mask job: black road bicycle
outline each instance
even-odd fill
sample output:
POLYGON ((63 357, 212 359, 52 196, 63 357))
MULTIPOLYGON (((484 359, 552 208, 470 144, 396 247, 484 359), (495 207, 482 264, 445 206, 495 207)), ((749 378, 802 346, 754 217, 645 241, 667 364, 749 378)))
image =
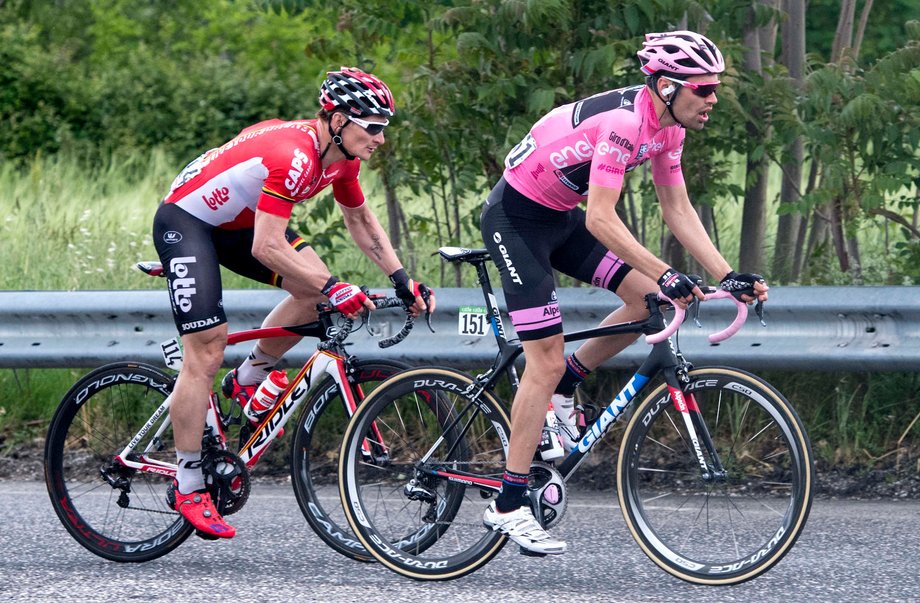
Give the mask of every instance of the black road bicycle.
MULTIPOLYGON (((812 500, 814 468, 809 439, 792 405, 774 388, 753 374, 728 367, 693 368, 672 338, 686 315, 679 307, 668 325, 656 295, 645 296, 650 316, 643 320, 565 334, 565 342, 626 333, 645 334, 651 349, 647 359, 606 407, 589 414, 575 449, 553 463, 534 461, 528 495, 536 517, 546 528, 558 524, 567 509, 566 481, 615 422, 629 416, 619 449, 616 480, 620 508, 630 532, 645 553, 664 571, 689 582, 712 585, 737 584, 770 570, 791 548, 806 523, 812 500)), ((482 526, 485 505, 500 491, 508 444, 510 420, 494 386, 505 374, 516 388, 517 378, 513 363, 523 351, 518 344, 507 341, 486 269, 489 257, 486 251, 442 247, 441 256, 448 261, 475 265, 499 351, 490 368, 477 377, 447 367, 414 367, 384 382, 367 398, 349 422, 339 460, 339 485, 347 519, 358 539, 381 563, 398 573, 421 581, 458 578, 483 566, 501 550, 507 538, 482 526), (385 453, 372 459, 361 453, 372 427, 381 436, 373 444, 385 453)), ((737 304, 738 315, 730 327, 709 337, 712 342, 730 337, 744 322, 748 307, 721 291, 706 287, 707 299, 726 296, 737 304)))

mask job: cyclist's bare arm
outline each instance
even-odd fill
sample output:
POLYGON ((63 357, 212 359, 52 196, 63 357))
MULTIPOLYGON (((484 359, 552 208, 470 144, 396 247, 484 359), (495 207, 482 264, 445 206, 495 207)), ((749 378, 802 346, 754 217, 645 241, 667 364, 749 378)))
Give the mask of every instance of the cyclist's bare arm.
POLYGON ((290 220, 256 209, 252 255, 269 268, 283 277, 286 290, 297 296, 317 295, 332 275, 327 267, 315 253, 300 253, 294 250, 285 238, 285 232, 290 220))
POLYGON ((595 185, 589 185, 586 215, 586 227, 608 249, 635 269, 655 281, 670 267, 638 242, 616 213, 615 208, 621 193, 620 189, 606 187, 595 185))
MULTIPOLYGON (((715 247, 692 205, 684 185, 656 185, 656 191, 660 202, 663 219, 671 231, 687 251, 718 281, 733 269, 715 247)), ((755 283, 754 288, 760 301, 767 301, 767 287, 765 283, 755 283)))
MULTIPOLYGON (((395 252, 386 233, 368 204, 365 203, 358 207, 349 207, 339 204, 339 208, 342 212, 345 224, 354 241, 366 256, 370 259, 388 276, 403 267, 395 252)), ((416 314, 426 309, 425 302, 417 295, 412 310, 416 314)), ((429 310, 434 311, 434 302, 429 310)))
POLYGON ((342 212, 345 224, 354 241, 365 255, 370 259, 387 275, 403 267, 393 249, 388 237, 367 202, 360 206, 352 208, 341 205, 338 206, 342 212))

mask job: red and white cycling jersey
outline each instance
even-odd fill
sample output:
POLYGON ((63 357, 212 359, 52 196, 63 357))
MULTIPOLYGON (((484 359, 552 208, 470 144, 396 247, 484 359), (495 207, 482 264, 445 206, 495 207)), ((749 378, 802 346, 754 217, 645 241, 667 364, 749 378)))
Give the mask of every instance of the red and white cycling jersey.
POLYGON ((586 198, 589 184, 620 189, 626 172, 634 169, 650 159, 654 183, 662 185, 679 185, 684 183, 680 161, 685 131, 677 125, 661 128, 647 86, 641 85, 601 93, 574 103, 558 107, 539 120, 521 142, 512 149, 505 160, 504 178, 515 189, 529 198, 545 206, 562 211, 572 209, 586 198))
POLYGON ((205 222, 222 229, 233 230, 253 227, 256 209, 289 219, 295 204, 312 197, 331 184, 336 201, 348 207, 359 207, 365 200, 358 179, 360 160, 343 160, 322 168, 315 120, 285 121, 274 119, 261 122, 245 129, 224 145, 206 152, 188 164, 174 181, 163 203, 173 203, 205 222))

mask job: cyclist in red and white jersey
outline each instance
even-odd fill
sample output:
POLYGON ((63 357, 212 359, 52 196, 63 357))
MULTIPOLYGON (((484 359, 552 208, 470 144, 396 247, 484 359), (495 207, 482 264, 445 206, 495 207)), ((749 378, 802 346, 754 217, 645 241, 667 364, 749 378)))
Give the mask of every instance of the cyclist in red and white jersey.
POLYGON ((743 301, 767 300, 767 285, 759 275, 735 273, 711 241, 689 200, 681 168, 681 154, 686 130, 703 130, 716 103, 720 74, 726 69, 719 49, 706 37, 687 31, 648 34, 638 55, 646 84, 605 92, 553 110, 539 120, 507 156, 503 176, 485 202, 480 226, 486 245, 499 268, 508 311, 525 351, 526 367, 512 405, 510 444, 501 495, 484 511, 484 525, 504 533, 526 550, 539 554, 561 554, 566 543, 548 534, 534 518, 525 498, 528 476, 550 402, 559 420, 561 441, 569 451, 577 444, 572 396, 576 387, 593 369, 634 341, 635 334, 589 340, 567 359, 563 354, 562 315, 556 297, 553 269, 616 293, 624 303, 601 324, 639 320, 648 315, 643 296, 659 290, 683 307, 702 294, 696 283, 640 245, 614 211, 621 195, 625 174, 648 160, 665 223, 690 254, 728 290, 743 301))
MULTIPOLYGON (((344 67, 339 71, 329 72, 320 90, 317 119, 292 121, 268 120, 245 129, 230 141, 197 157, 179 174, 155 215, 153 231, 155 245, 166 272, 170 300, 184 349, 184 360, 172 396, 170 411, 178 459, 175 507, 205 537, 232 537, 236 532, 218 513, 205 489, 201 466, 201 442, 211 385, 222 362, 228 332, 221 291, 220 265, 255 280, 281 288, 290 294, 264 320, 263 327, 314 321, 317 302, 328 301, 351 318, 375 306, 357 286, 338 280, 310 246, 309 241, 287 226, 295 205, 312 198, 330 186, 350 235, 362 252, 390 277, 397 294, 414 314, 435 309, 433 292, 426 303, 422 295, 430 290, 408 277, 385 232, 365 200, 358 178, 361 161, 366 161, 385 140, 384 129, 396 112, 392 94, 383 81, 358 69, 344 67)), ((286 351, 300 340, 295 337, 259 341, 242 365, 226 375, 223 385, 224 394, 244 404, 286 351)))

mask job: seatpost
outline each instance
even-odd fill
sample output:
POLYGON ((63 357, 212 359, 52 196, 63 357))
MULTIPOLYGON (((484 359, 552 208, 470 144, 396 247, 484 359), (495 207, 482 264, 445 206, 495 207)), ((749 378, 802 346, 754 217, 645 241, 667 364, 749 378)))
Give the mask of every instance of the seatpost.
MULTIPOLYGON (((483 293, 484 299, 499 349, 499 353, 492 365, 492 370, 485 372, 481 377, 491 374, 510 353, 520 354, 520 347, 509 343, 505 334, 496 297, 493 290, 487 267, 488 260, 483 259, 472 262, 476 268, 477 278, 483 293)), ((519 378, 512 361, 505 369, 513 390, 516 391, 519 384, 519 378)))
POLYGON ((502 347, 507 341, 505 335, 496 298, 491 283, 487 268, 487 260, 478 260, 473 263, 477 273, 477 278, 483 293, 484 299, 495 334, 500 347, 502 347))

